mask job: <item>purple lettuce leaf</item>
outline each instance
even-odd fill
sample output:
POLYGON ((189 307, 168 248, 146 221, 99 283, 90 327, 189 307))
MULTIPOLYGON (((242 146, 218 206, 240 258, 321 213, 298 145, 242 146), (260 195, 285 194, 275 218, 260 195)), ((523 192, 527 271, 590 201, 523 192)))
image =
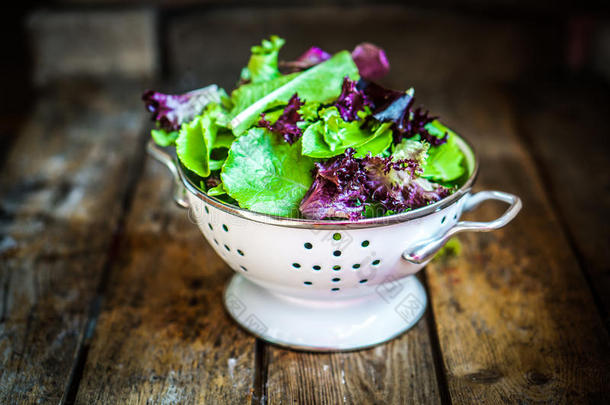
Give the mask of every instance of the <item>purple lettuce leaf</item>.
MULTIPOLYGON (((389 72, 390 66, 384 50, 370 43, 363 43, 356 46, 351 54, 354 61, 359 70, 360 76, 367 80, 377 80, 383 77, 389 72)), ((329 59, 331 55, 320 48, 313 46, 297 59, 293 61, 283 61, 279 63, 284 73, 292 73, 302 71, 314 66, 329 59)))
POLYGON ((394 143, 397 144, 404 138, 410 138, 419 134, 422 139, 434 146, 441 145, 447 141, 447 134, 443 137, 437 137, 429 133, 426 126, 438 117, 429 116, 429 112, 424 110, 420 107, 413 109, 413 105, 415 100, 412 89, 406 92, 400 92, 395 90, 387 89, 375 83, 363 81, 360 81, 358 86, 364 93, 372 103, 373 117, 379 121, 393 123, 392 129, 394 133, 394 143))
POLYGON ((180 127, 182 123, 191 121, 195 116, 199 115, 210 101, 210 88, 204 88, 179 95, 171 95, 148 90, 143 93, 142 98, 148 111, 152 112, 152 120, 158 123, 159 128, 169 131, 177 131, 180 127))
POLYGON ((314 182, 301 202, 299 209, 303 216, 310 219, 343 218, 354 220, 361 218, 365 207, 364 203, 367 198, 366 177, 362 160, 354 157, 355 150, 351 148, 345 151, 344 155, 335 157, 321 163, 316 163, 314 170, 314 182))
POLYGON ((347 149, 345 154, 317 164, 314 170, 314 182, 300 204, 300 210, 304 217, 314 219, 344 218, 354 220, 362 218, 367 204, 374 204, 382 207, 385 212, 400 212, 421 207, 440 200, 450 194, 452 190, 417 177, 422 172, 418 162, 410 159, 394 160, 390 157, 385 158, 367 156, 363 158, 355 158, 353 149, 347 149))
POLYGON ((360 76, 367 80, 378 80, 385 76, 390 71, 390 66, 384 50, 370 43, 361 43, 352 52, 352 57, 359 70, 360 76))
POLYGON ((298 122, 303 120, 298 111, 300 107, 305 104, 301 101, 296 93, 290 98, 290 99, 283 111, 282 115, 278 118, 276 122, 272 124, 265 118, 265 114, 262 112, 258 125, 267 129, 272 132, 282 136, 291 145, 299 139, 302 135, 302 129, 297 126, 298 122))
POLYGON ((331 55, 320 48, 314 46, 309 49, 304 53, 300 57, 294 61, 285 62, 285 61, 280 62, 280 66, 285 73, 292 73, 308 69, 331 58, 331 55))
POLYGON ((364 160, 367 174, 367 185, 370 200, 380 205, 387 211, 400 212, 410 209, 415 209, 438 201, 450 194, 451 190, 416 176, 421 170, 417 162, 412 160, 393 161, 389 158, 372 157, 364 160))
POLYGON ((359 120, 358 112, 365 110, 365 106, 371 106, 372 104, 364 93, 356 87, 356 82, 351 80, 346 76, 344 79, 340 96, 334 104, 338 109, 343 120, 348 122, 356 120, 359 120))

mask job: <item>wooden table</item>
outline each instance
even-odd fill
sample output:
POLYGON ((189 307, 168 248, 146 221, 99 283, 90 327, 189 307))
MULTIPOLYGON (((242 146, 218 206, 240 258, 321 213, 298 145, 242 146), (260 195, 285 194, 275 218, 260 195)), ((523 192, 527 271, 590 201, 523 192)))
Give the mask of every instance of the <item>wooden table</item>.
MULTIPOLYGON (((137 96, 143 84, 126 81, 84 82, 72 81, 44 88, 4 156, 0 188, 0 403, 271 403, 521 403, 608 403, 610 356, 608 333, 610 240, 609 95, 595 83, 576 81, 531 81, 509 86, 476 82, 416 86, 419 99, 475 145, 481 160, 481 172, 475 189, 501 189, 521 196, 525 207, 514 222, 498 232, 460 235, 461 253, 433 261, 421 274, 431 300, 425 316, 413 329, 389 343, 353 353, 317 354, 294 352, 261 342, 238 327, 224 311, 220 294, 231 273, 186 217, 171 201, 171 182, 164 168, 145 155, 149 123, 137 96)), ((504 206, 489 203, 470 216, 487 220, 500 214, 504 206)))

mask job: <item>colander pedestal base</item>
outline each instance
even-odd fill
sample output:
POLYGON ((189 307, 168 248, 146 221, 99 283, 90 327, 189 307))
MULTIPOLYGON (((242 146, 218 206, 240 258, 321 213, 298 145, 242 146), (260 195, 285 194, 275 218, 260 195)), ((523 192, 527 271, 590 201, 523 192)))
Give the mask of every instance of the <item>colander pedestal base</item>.
POLYGON ((224 301, 229 314, 245 329, 268 342, 300 350, 315 351, 344 351, 365 348, 390 340, 414 326, 424 313, 427 303, 426 291, 416 277, 411 276, 381 284, 371 286, 363 290, 363 296, 344 299, 338 296, 336 300, 320 299, 299 299, 278 295, 249 281, 241 275, 234 275, 225 292, 224 301))

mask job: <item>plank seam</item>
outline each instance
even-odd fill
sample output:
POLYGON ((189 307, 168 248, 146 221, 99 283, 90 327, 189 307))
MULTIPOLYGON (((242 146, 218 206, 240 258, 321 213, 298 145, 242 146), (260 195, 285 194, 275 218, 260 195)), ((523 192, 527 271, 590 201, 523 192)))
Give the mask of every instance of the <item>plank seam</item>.
POLYGON ((428 331, 436 378, 439 389, 439 395, 441 400, 441 404, 451 405, 452 403, 446 372, 443 361, 442 349, 441 347, 437 325, 432 303, 432 296, 429 288, 427 270, 426 268, 421 271, 422 277, 422 281, 428 297, 428 309, 426 312, 426 321, 428 325, 428 331))
POLYGON ((90 305, 86 321, 80 335, 82 338, 79 342, 71 371, 60 402, 62 404, 74 404, 83 375, 91 342, 102 306, 112 268, 120 252, 121 243, 123 242, 127 219, 131 209, 135 194, 137 184, 142 176, 146 159, 145 144, 149 137, 144 130, 137 141, 137 147, 133 157, 133 164, 128 168, 127 179, 122 195, 120 212, 116 226, 110 241, 105 260, 97 287, 95 296, 90 305))
POLYGON ((267 391, 268 369, 269 360, 268 357, 268 344, 259 338, 256 337, 254 351, 254 364, 253 389, 251 403, 253 405, 267 405, 267 391))

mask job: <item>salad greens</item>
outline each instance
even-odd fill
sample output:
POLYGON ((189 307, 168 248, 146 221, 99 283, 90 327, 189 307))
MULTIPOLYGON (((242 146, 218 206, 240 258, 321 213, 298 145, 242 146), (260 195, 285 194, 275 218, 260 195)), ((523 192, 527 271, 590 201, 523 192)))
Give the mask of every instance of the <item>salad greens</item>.
POLYGON ((279 216, 318 219, 351 219, 389 215, 421 207, 438 201, 454 192, 468 173, 464 157, 457 141, 457 135, 421 108, 414 108, 414 90, 400 91, 388 89, 374 82, 388 72, 389 64, 383 50, 369 43, 358 45, 352 52, 342 51, 332 55, 314 46, 295 61, 279 62, 279 53, 285 41, 275 35, 251 48, 251 57, 242 71, 237 88, 229 95, 214 86, 179 95, 169 95, 152 91, 145 92, 142 97, 157 126, 150 132, 154 141, 162 147, 175 146, 178 159, 208 195, 257 212, 279 216))

